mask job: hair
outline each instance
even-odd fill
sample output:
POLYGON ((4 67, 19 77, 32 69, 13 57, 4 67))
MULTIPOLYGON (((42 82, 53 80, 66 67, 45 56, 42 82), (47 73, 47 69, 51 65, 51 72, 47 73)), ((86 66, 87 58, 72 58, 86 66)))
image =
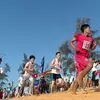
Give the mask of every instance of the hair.
POLYGON ((30 59, 34 58, 35 60, 35 56, 33 55, 32 55, 28 58, 30 59))
POLYGON ((0 62, 2 62, 2 58, 0 58, 0 62))
POLYGON ((61 54, 60 52, 56 52, 56 55, 60 53, 61 54))
POLYGON ((23 75, 25 72, 26 71, 22 71, 21 74, 23 75))
POLYGON ((91 27, 87 24, 83 24, 81 27, 81 31, 84 32, 84 31, 87 27, 91 27))

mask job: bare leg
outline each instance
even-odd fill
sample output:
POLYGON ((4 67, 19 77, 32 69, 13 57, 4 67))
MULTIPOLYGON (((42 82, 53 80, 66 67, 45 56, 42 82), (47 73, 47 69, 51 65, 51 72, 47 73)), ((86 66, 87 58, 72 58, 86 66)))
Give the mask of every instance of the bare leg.
POLYGON ((73 94, 76 94, 77 89, 79 86, 77 80, 77 78, 74 82, 72 90, 73 94))
POLYGON ((88 73, 92 68, 92 63, 90 63, 84 70, 79 73, 78 80, 77 80, 80 87, 83 87, 83 78, 87 73, 88 75, 88 73))
POLYGON ((60 91, 60 90, 62 83, 62 78, 58 78, 60 79, 57 79, 56 86, 56 91, 60 91))
POLYGON ((88 79, 88 75, 86 75, 83 79, 83 90, 85 91, 87 85, 88 79))
POLYGON ((18 97, 20 97, 23 89, 25 85, 25 83, 24 81, 20 88, 18 92, 17 98, 18 97))
POLYGON ((55 81, 52 81, 51 88, 51 93, 53 93, 53 90, 55 86, 53 85, 55 85, 55 81))
POLYGON ((33 77, 31 77, 30 79, 29 77, 30 83, 31 81, 29 88, 29 95, 32 95, 33 93, 34 81, 33 77))
MULTIPOLYGON (((79 86, 77 80, 75 80, 72 87, 72 93, 75 94, 76 94, 77 90, 77 89, 79 86)), ((83 80, 84 80, 83 83, 83 91, 85 91, 85 93, 86 93, 85 89, 87 85, 87 75, 86 75, 83 80)))
POLYGON ((57 80, 56 85, 59 86, 61 86, 62 82, 62 79, 60 78, 58 79, 57 80))

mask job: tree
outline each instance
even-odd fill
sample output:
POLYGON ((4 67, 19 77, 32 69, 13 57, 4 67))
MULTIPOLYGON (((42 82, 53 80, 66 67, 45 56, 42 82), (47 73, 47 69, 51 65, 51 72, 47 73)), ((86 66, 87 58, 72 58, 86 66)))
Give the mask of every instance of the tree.
POLYGON ((0 88, 2 88, 5 84, 6 86, 6 82, 4 81, 8 81, 8 75, 7 75, 9 71, 10 73, 10 67, 8 63, 7 62, 3 68, 2 66, 3 70, 3 72, 4 73, 0 74, 0 88))
POLYGON ((71 73, 71 71, 72 67, 70 66, 74 65, 74 61, 73 56, 74 52, 70 46, 69 45, 69 41, 67 39, 59 48, 59 50, 62 54, 61 60, 62 62, 62 67, 64 68, 63 72, 64 70, 64 75, 69 75, 67 74, 71 73))
POLYGON ((44 68, 44 72, 52 69, 51 68, 48 63, 44 68))
MULTIPOLYGON (((51 74, 47 74, 46 76, 45 74, 45 79, 46 79, 48 83, 50 83, 52 78, 51 74)), ((51 68, 48 63, 44 68, 44 72, 51 70, 51 68)))
POLYGON ((24 67, 27 62, 28 62, 28 58, 26 54, 24 52, 23 57, 24 55, 23 59, 22 64, 19 66, 18 71, 21 75, 24 71, 24 67))
MULTIPOLYGON (((64 68, 64 75, 68 74, 68 71, 70 73, 75 72, 75 64, 73 56, 74 52, 69 45, 69 41, 67 40, 62 44, 61 45, 59 48, 59 50, 62 54, 62 64, 64 68)), ((90 18, 84 18, 86 17, 82 18, 77 18, 76 23, 76 33, 81 33, 81 30, 80 29, 82 24, 89 24, 90 26, 90 18)), ((95 34, 100 31, 96 30, 91 30, 91 34, 94 38, 96 41, 98 46, 100 46, 100 37, 95 37, 95 34)), ((94 58, 99 58, 100 60, 100 51, 92 51, 91 53, 91 57, 94 58)))
POLYGON ((40 73, 40 70, 39 72, 40 68, 40 65, 36 63, 34 65, 34 72, 36 73, 40 73))

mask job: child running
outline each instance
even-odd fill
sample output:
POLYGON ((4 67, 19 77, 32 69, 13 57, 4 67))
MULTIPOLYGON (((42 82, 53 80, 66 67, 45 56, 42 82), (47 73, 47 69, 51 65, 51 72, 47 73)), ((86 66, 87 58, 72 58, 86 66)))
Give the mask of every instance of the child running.
POLYGON ((76 62, 78 66, 77 67, 76 79, 75 83, 77 84, 74 84, 73 93, 76 94, 77 87, 78 85, 82 88, 83 92, 85 92, 83 88, 83 79, 89 72, 92 68, 93 66, 92 61, 89 60, 89 50, 94 50, 96 47, 96 42, 90 35, 90 26, 87 24, 85 24, 81 26, 81 30, 82 32, 83 33, 79 34, 76 33, 73 38, 70 42, 70 45, 75 51, 76 52, 74 56, 76 62), (76 45, 74 45, 74 42, 76 42, 76 45))
POLYGON ((52 94, 53 90, 55 86, 57 90, 57 87, 60 87, 62 82, 62 78, 60 74, 60 69, 62 69, 61 64, 61 53, 59 52, 56 53, 56 58, 52 60, 51 64, 51 68, 52 70, 51 71, 53 79, 51 85, 51 92, 52 94))

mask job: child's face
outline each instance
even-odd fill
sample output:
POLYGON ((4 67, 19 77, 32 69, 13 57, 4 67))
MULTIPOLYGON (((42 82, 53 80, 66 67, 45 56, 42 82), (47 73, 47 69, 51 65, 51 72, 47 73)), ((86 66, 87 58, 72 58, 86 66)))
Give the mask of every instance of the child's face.
POLYGON ((90 27, 87 27, 85 30, 86 33, 90 34, 90 27))
POLYGON ((33 64, 35 59, 33 58, 32 58, 31 58, 30 62, 31 61, 33 64))
POLYGON ((56 56, 59 60, 61 56, 61 55, 59 52, 56 56))

